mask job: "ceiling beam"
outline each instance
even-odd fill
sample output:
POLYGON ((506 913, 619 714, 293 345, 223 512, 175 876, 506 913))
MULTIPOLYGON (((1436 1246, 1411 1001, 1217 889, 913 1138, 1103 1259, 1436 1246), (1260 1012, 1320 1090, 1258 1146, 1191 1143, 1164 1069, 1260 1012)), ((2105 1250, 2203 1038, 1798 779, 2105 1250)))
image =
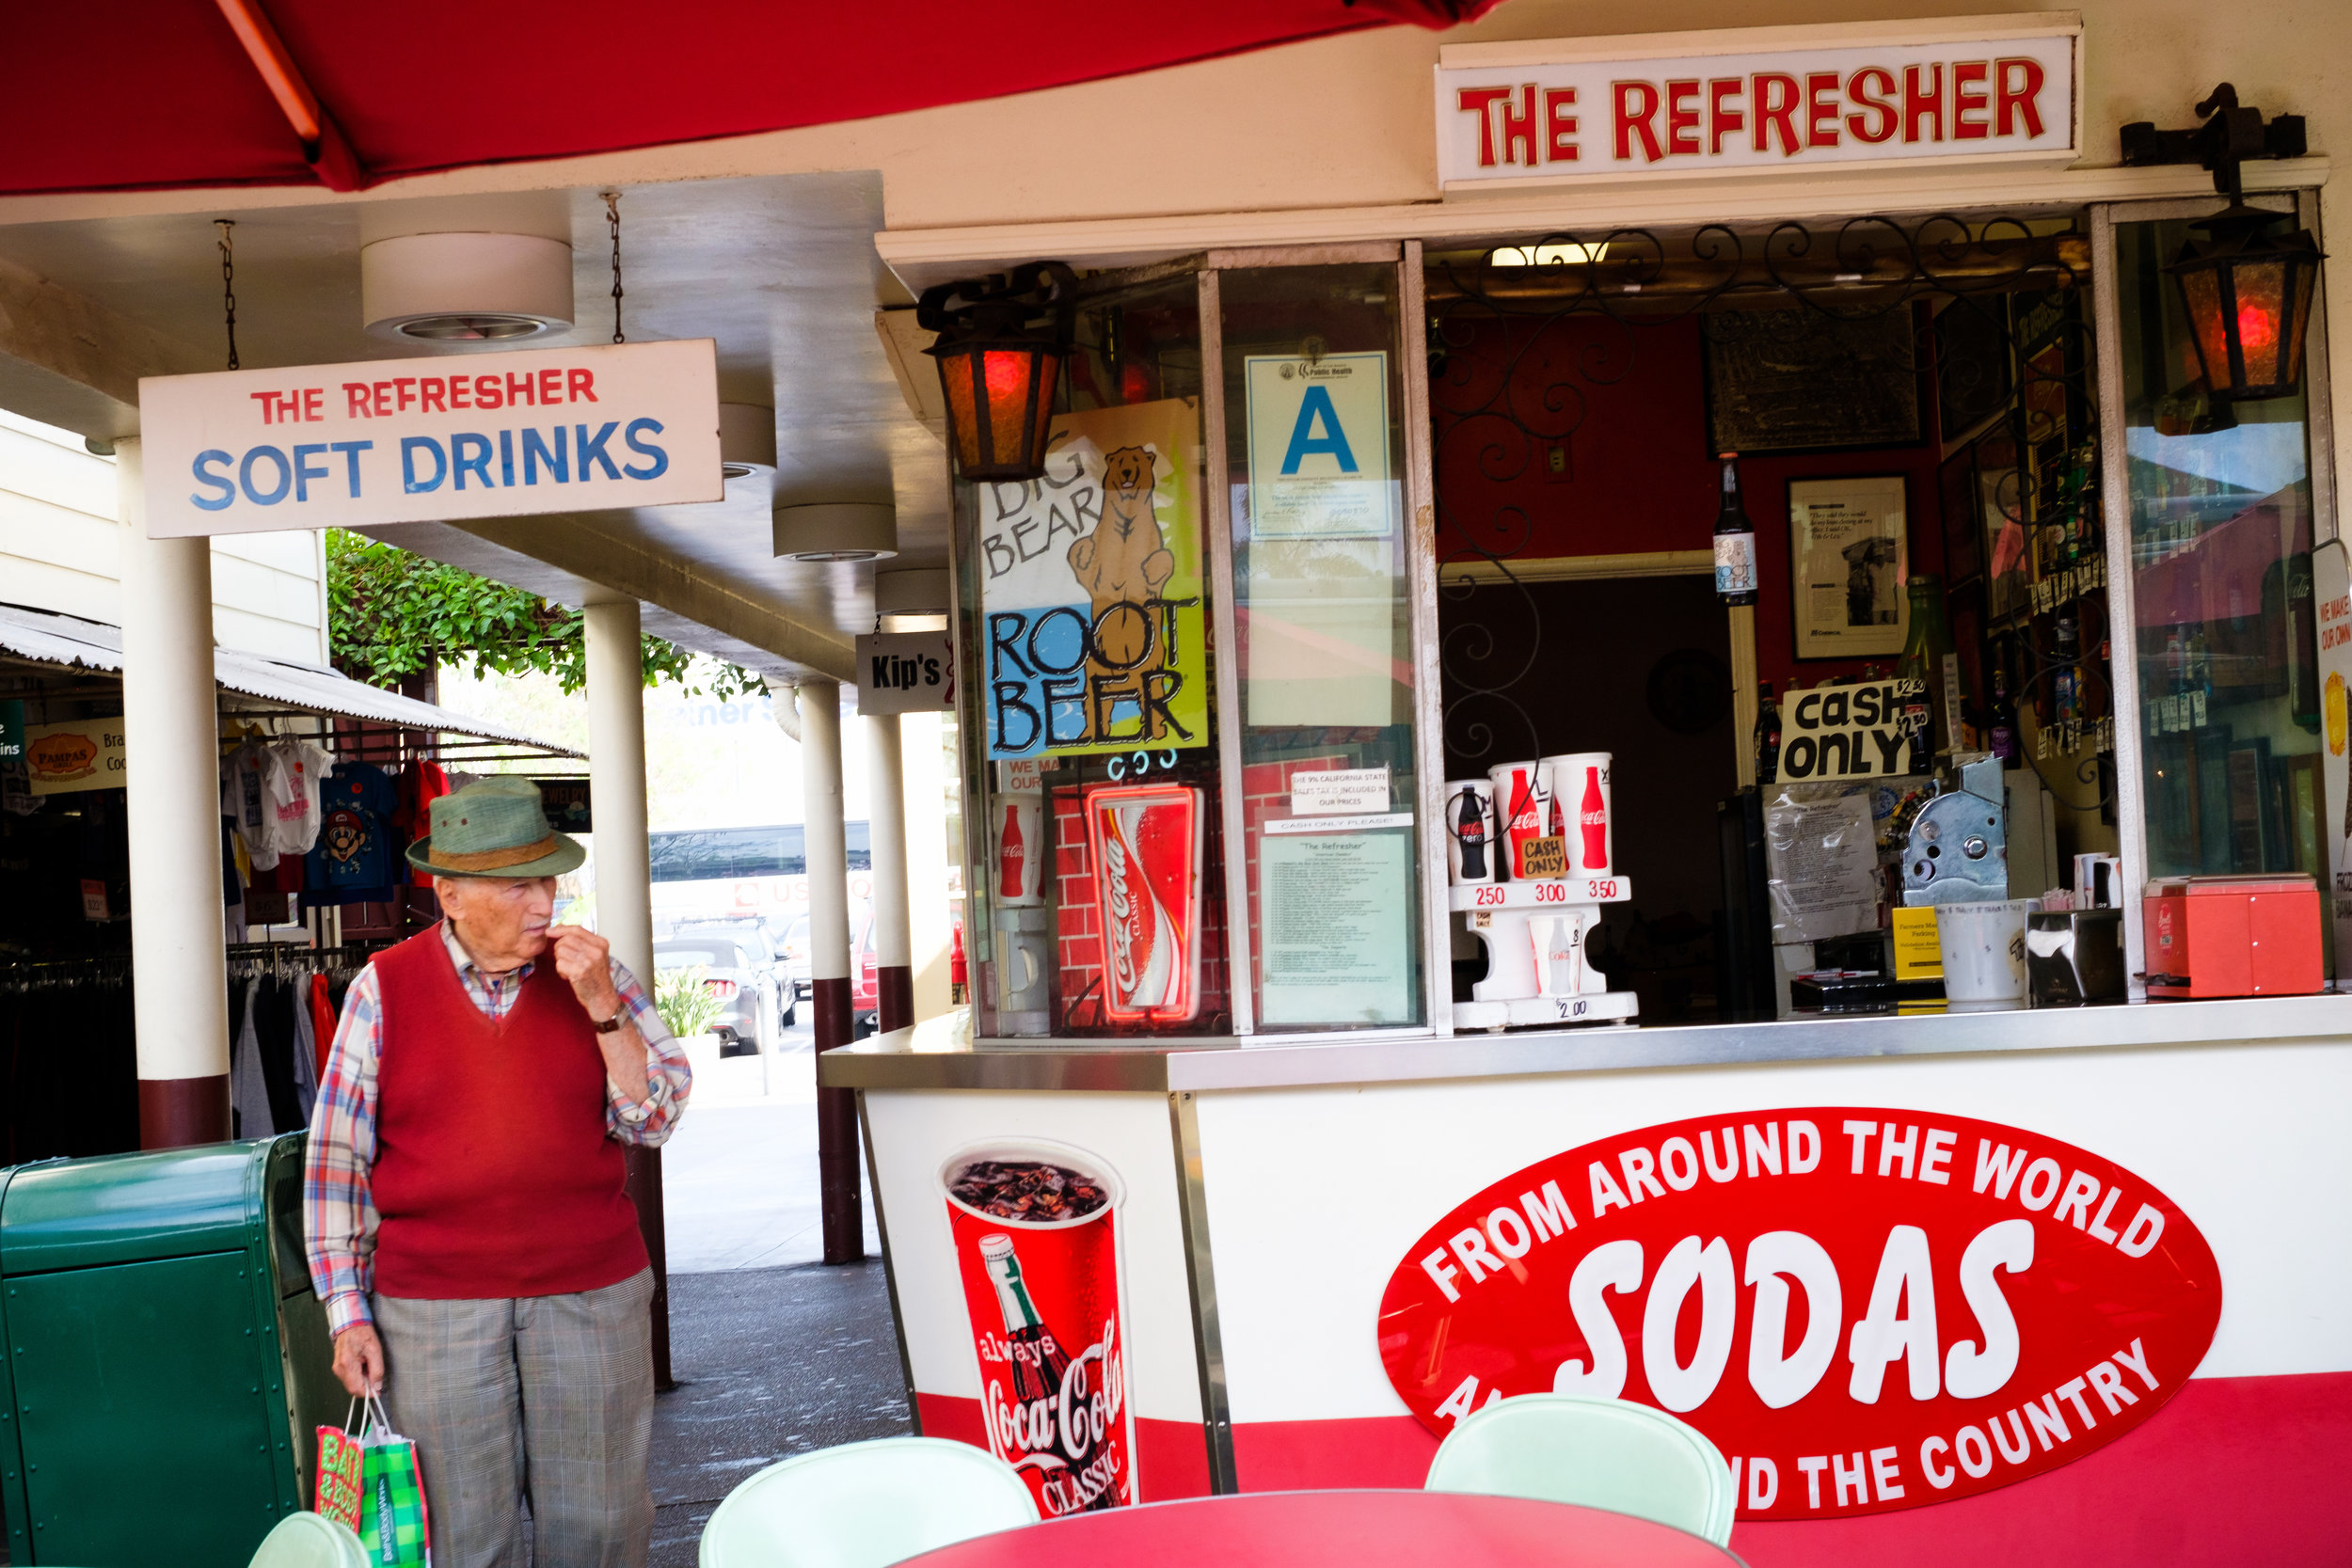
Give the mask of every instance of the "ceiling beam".
POLYGON ((0 260, 0 407, 101 440, 137 434, 138 382, 141 376, 189 373, 220 368, 213 355, 125 317, 25 268, 0 260))

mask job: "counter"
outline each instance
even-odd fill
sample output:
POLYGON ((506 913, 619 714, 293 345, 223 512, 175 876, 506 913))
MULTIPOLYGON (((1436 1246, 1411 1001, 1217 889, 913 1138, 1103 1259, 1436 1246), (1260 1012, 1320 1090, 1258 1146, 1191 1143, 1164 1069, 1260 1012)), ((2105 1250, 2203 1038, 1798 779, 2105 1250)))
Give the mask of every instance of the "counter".
MULTIPOLYGON (((1136 1499, 1288 1487, 1417 1485, 1450 1420, 1494 1397, 1556 1386, 1661 1402, 1709 1433, 1740 1473, 1739 1550, 1754 1564, 2046 1557, 2058 1537, 2087 1563, 2305 1558, 2330 1534, 2331 1451, 2352 1436, 2352 1234, 2305 1216, 2351 1186, 2352 1003, 2314 996, 1711 1026, 1088 1047, 972 1040, 961 1014, 821 1055, 819 1083, 858 1089, 910 1393, 923 1429, 1047 1466, 1007 1376, 999 1306, 967 1252, 990 1222, 952 1212, 942 1182, 977 1152, 1063 1164, 1111 1182, 1111 1268, 1085 1333, 1106 1368, 1136 1499), (2098 1517, 2133 1520, 2120 1536, 2084 1533, 2098 1517)), ((1052 1226, 1008 1229, 1055 1335, 1056 1269, 1052 1226)))

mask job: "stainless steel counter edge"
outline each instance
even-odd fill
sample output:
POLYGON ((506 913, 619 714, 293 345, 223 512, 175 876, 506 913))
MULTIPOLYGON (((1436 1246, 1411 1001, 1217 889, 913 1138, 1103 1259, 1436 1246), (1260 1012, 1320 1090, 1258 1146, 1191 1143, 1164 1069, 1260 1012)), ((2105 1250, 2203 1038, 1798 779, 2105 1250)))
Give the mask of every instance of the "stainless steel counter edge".
POLYGON ((869 1089, 960 1089, 1152 1092, 1232 1090, 1906 1056, 2291 1040, 2352 1035, 2352 997, 2323 995, 1887 1017, 1824 1017, 1767 1023, 1562 1030, 1366 1039, 1333 1034, 1277 1044, 1261 1035, 1248 1045, 1204 1040, 1112 1044, 972 1040, 962 1012, 819 1054, 819 1085, 869 1089))

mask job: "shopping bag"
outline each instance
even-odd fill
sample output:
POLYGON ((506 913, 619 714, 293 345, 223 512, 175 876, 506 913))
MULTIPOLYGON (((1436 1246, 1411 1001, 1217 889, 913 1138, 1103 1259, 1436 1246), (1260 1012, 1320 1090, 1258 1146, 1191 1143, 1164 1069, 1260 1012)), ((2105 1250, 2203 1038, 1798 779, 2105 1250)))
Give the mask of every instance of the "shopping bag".
POLYGON ((393 1431, 380 1402, 370 1396, 372 1418, 361 1444, 363 1460, 360 1521, 357 1531, 372 1568, 430 1568, 429 1526, 427 1509, 415 1444, 393 1431))
POLYGON ((314 1493, 314 1512, 357 1531, 360 1521, 363 1460, 362 1441, 369 1414, 360 1412, 359 1401, 355 1397, 342 1428, 323 1425, 317 1428, 317 1476, 314 1493), (360 1431, 351 1430, 355 1415, 361 1422, 360 1431))

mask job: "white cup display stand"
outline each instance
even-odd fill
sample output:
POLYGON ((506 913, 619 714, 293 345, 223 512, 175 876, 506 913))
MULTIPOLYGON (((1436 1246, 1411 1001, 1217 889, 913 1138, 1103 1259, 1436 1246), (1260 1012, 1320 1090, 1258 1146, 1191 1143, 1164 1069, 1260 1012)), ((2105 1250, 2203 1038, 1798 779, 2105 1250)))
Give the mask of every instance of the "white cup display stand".
POLYGON ((1473 984, 1473 1000, 1453 1005, 1455 1031, 1629 1021, 1639 1014, 1635 992, 1606 990, 1604 975, 1583 963, 1583 937, 1598 924, 1600 906, 1631 898, 1630 880, 1622 877, 1581 877, 1452 886, 1449 908, 1464 914, 1468 929, 1484 942, 1488 960, 1487 977, 1473 984), (1546 944, 1547 962, 1537 964, 1538 942, 1546 944))

